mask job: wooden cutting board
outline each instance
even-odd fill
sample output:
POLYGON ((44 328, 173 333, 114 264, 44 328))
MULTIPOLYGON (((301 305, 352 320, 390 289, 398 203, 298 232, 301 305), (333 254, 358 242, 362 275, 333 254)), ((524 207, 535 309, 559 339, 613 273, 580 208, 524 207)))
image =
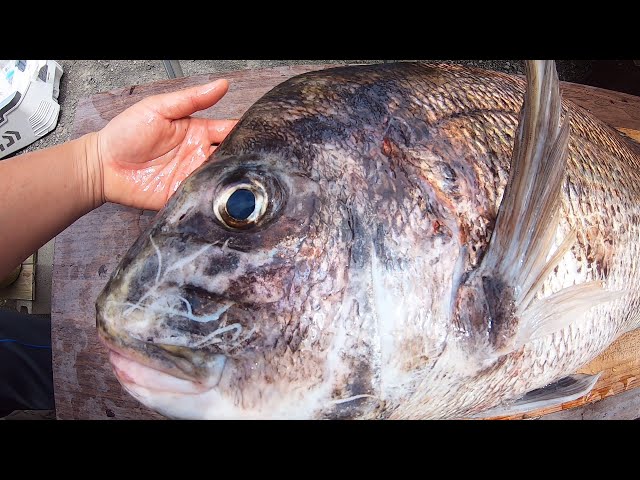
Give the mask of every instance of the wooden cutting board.
MULTIPOLYGON (((62 419, 157 419, 162 418, 137 402, 123 390, 115 378, 108 363, 105 349, 98 341, 95 325, 95 300, 122 257, 151 221, 156 214, 108 203, 80 219, 58 236, 55 243, 52 285, 52 327, 53 369, 57 418, 62 419)), ((292 76, 329 66, 313 65, 239 71, 175 79, 117 89, 79 100, 75 116, 73 138, 101 129, 112 118, 144 97, 202 84, 224 77, 230 81, 229 93, 213 108, 195 115, 210 118, 239 118, 247 108, 273 87, 292 76)), ((554 409, 519 416, 518 418, 536 416, 598 400, 640 385, 640 330, 624 336, 582 371, 591 373, 604 371, 594 391, 586 397, 554 409)), ((576 84, 562 83, 563 95, 611 125, 640 140, 640 97, 576 84)))

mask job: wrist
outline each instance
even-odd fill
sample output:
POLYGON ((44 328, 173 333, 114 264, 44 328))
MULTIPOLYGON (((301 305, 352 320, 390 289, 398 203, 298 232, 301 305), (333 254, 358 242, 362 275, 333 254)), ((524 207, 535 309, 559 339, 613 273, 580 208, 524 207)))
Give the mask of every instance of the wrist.
POLYGON ((94 209, 105 203, 104 190, 104 171, 102 163, 99 142, 99 137, 97 132, 93 132, 80 137, 77 141, 77 146, 75 160, 76 170, 81 193, 84 199, 84 202, 90 210, 94 209))

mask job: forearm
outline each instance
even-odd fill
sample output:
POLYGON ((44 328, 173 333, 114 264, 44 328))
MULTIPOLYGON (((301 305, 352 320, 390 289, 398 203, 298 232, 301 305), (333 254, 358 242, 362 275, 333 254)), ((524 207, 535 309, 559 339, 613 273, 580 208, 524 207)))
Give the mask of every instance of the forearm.
POLYGON ((0 161, 0 280, 31 254, 79 218, 102 203, 101 174, 96 158, 97 152, 96 134, 88 134, 78 139, 56 146, 0 161))

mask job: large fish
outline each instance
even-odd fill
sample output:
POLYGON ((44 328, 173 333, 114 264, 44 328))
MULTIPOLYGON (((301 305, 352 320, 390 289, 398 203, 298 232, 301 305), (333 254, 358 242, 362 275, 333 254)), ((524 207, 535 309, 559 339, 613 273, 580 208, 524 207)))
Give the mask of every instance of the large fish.
POLYGON ((574 399, 588 392, 598 376, 572 375, 622 334, 640 325, 640 156, 617 132, 561 97, 554 62, 527 62, 526 79, 495 72, 453 66, 404 63, 334 68, 293 77, 256 101, 208 162, 191 175, 119 264, 97 303, 97 326, 119 381, 138 401, 167 416, 178 418, 460 418, 513 412, 574 399))

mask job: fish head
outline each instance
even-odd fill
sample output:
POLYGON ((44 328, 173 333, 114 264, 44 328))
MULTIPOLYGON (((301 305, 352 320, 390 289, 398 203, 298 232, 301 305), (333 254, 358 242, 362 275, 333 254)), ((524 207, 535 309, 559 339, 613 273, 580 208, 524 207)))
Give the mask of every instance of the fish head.
POLYGON ((135 398, 166 416, 181 418, 305 418, 318 416, 333 392, 326 378, 327 353, 333 340, 323 330, 342 305, 340 299, 346 283, 345 241, 335 235, 331 212, 335 204, 309 176, 290 167, 285 171, 277 154, 217 156, 190 176, 123 258, 97 301, 97 325, 101 341, 108 347, 111 363, 118 380, 135 398))
POLYGON ((378 418, 419 391, 429 393, 428 371, 442 351, 449 326, 448 308, 458 249, 454 227, 442 212, 445 208, 424 179, 420 169, 405 160, 401 167, 397 146, 407 139, 405 123, 390 123, 387 111, 407 87, 401 82, 394 83, 385 72, 394 67, 380 66, 364 69, 348 69, 302 75, 282 83, 253 105, 210 158, 186 180, 123 258, 97 301, 97 326, 119 382, 139 401, 169 418, 378 418))

